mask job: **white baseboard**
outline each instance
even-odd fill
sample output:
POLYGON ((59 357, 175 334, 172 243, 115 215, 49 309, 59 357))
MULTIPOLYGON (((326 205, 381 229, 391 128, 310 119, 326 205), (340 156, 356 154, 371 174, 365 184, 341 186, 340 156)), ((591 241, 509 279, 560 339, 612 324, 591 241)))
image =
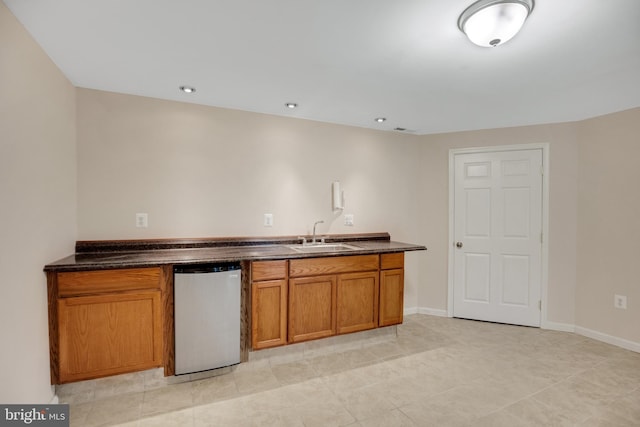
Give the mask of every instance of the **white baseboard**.
POLYGON ((447 310, 437 309, 425 307, 419 307, 417 310, 418 313, 441 317, 447 317, 447 310))
POLYGON ((549 321, 543 321, 541 325, 541 329, 545 329, 564 332, 576 332, 576 328, 573 324, 569 324, 549 321))
POLYGON ((640 353, 640 343, 635 342, 631 341, 621 338, 613 336, 600 332, 577 326, 575 328, 575 333, 600 341, 623 348, 629 350, 640 353))
POLYGON ((403 311, 404 316, 408 315, 417 314, 418 312, 418 308, 416 307, 405 307, 403 311))
POLYGON ((404 311, 404 315, 419 314, 425 314, 435 316, 443 317, 447 317, 447 311, 445 310, 431 308, 425 307, 405 307, 404 311))

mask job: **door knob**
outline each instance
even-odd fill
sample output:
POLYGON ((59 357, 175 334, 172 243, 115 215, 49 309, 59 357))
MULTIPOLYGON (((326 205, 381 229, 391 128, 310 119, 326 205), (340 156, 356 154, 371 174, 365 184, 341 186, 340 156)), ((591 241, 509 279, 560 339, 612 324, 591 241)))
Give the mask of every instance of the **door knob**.
POLYGON ((455 246, 458 248, 462 248, 463 247, 463 243, 461 242, 456 242, 455 246))

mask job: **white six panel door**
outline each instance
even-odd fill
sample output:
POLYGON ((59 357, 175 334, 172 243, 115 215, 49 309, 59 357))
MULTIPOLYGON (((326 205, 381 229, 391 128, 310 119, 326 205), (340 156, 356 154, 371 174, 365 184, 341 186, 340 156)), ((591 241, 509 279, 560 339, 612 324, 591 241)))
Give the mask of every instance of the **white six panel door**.
POLYGON ((455 154, 454 223, 454 283, 453 314, 456 317, 530 326, 540 326, 542 227, 542 149, 463 154, 455 154))

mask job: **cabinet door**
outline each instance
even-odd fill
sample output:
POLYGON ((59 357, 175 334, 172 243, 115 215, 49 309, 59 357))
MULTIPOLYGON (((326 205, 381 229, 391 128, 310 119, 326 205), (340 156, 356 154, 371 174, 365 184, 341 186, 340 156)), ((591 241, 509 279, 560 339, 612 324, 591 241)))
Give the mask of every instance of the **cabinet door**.
POLYGON ((161 291, 144 291, 142 292, 63 298, 58 299, 59 354, 60 369, 59 378, 61 383, 147 369, 162 366, 162 332, 161 291))
POLYGON ((382 270, 380 273, 380 291, 379 326, 387 326, 397 324, 401 324, 403 320, 404 280, 404 269, 393 269, 391 270, 382 270))
POLYGON ((326 275, 317 277, 289 279, 289 321, 288 336, 289 342, 297 342, 334 335, 336 330, 336 275, 326 275))
POLYGON ((254 350, 282 345, 286 344, 287 308, 287 280, 272 280, 270 281, 253 282, 252 287, 252 310, 251 314, 252 332, 252 347, 254 350))
POLYGON ((378 271, 370 272, 344 274, 338 275, 337 288, 337 334, 359 331, 374 328, 378 326, 378 271))

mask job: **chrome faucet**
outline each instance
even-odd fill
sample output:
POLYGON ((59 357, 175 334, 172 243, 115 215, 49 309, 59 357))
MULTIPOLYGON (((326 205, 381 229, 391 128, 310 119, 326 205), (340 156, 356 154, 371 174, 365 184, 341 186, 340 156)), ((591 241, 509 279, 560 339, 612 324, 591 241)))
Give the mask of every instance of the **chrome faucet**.
POLYGON ((311 243, 313 244, 317 243, 316 236, 316 228, 317 224, 320 224, 325 222, 322 220, 315 222, 313 228, 313 234, 311 243))

